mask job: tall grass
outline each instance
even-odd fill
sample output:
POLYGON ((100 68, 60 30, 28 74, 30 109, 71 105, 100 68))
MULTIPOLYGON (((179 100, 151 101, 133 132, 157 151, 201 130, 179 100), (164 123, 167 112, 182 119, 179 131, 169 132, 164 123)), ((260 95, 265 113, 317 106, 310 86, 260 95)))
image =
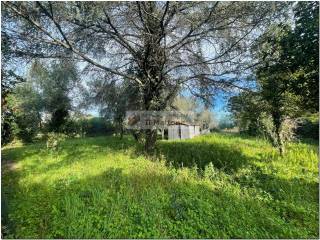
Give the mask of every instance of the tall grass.
POLYGON ((146 157, 139 152, 140 147, 129 136, 123 140, 113 137, 102 137, 67 140, 57 151, 48 151, 42 143, 26 146, 11 147, 3 149, 2 190, 6 215, 3 216, 6 238, 13 238, 315 238, 319 237, 318 226, 318 149, 316 144, 295 143, 289 144, 287 154, 282 158, 266 141, 230 134, 212 134, 183 141, 159 141, 154 158, 146 157))

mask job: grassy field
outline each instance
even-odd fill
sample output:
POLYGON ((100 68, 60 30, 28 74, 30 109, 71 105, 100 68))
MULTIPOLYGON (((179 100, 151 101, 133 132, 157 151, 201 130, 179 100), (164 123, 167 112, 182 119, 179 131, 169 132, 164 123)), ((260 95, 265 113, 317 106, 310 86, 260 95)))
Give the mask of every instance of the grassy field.
POLYGON ((74 139, 66 140, 57 152, 46 151, 45 143, 22 146, 7 147, 2 150, 2 211, 6 237, 25 238, 318 238, 318 146, 313 143, 292 143, 287 146, 288 151, 282 159, 266 141, 235 135, 217 133, 183 141, 162 141, 158 142, 156 155, 151 159, 143 156, 138 145, 129 136, 122 140, 115 137, 105 137, 74 139))

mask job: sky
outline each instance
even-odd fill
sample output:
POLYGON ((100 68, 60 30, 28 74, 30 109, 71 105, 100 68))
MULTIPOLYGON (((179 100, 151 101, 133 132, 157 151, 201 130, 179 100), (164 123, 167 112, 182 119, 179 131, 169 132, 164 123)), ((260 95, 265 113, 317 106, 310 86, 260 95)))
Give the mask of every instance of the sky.
POLYGON ((219 92, 215 98, 214 103, 214 107, 213 105, 212 112, 213 112, 215 117, 218 121, 224 118, 229 113, 227 109, 227 103, 229 96, 230 95, 222 92, 219 92))

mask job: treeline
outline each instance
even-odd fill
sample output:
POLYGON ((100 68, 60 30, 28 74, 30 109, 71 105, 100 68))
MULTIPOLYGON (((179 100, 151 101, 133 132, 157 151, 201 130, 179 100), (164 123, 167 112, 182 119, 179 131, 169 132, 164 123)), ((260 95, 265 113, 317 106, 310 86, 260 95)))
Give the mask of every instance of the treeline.
POLYGON ((72 103, 72 91, 76 88, 79 81, 79 76, 78 71, 74 62, 64 60, 62 61, 54 61, 49 64, 44 64, 38 61, 34 61, 28 72, 27 81, 18 84, 8 95, 3 109, 5 112, 2 117, 2 136, 1 134, 2 145, 10 142, 15 138, 19 139, 26 143, 29 143, 40 137, 46 138, 49 133, 57 133, 72 137, 92 136, 104 134, 112 134, 115 130, 114 123, 103 118, 89 116, 81 113, 72 103))
MULTIPOLYGON (((76 63, 70 60, 48 61, 45 62, 37 60, 33 62, 28 70, 26 81, 17 84, 6 97, 6 103, 2 106, 5 111, 2 120, 2 144, 4 145, 14 140, 15 138, 21 140, 25 143, 31 143, 38 139, 58 138, 62 136, 67 137, 78 137, 116 134, 121 136, 126 133, 133 134, 139 141, 142 136, 136 131, 127 131, 125 125, 126 110, 139 109, 139 98, 133 84, 116 84, 114 80, 104 88, 100 86, 104 81, 103 77, 90 82, 88 89, 84 89, 84 84, 80 82, 80 75, 76 63), (99 110, 100 117, 95 117, 83 113, 85 109, 94 106, 99 106, 99 110), (76 95, 77 100, 73 99, 76 95)), ((217 123, 213 114, 209 107, 204 104, 195 97, 189 96, 178 95, 166 109, 167 111, 194 112, 193 121, 198 123, 202 129, 211 130, 217 128, 217 123)))

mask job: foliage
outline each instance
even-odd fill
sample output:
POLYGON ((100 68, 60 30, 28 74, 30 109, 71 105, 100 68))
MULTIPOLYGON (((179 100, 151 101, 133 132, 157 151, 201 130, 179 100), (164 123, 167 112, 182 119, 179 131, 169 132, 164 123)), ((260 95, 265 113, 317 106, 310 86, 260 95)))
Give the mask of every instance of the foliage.
POLYGON ((2 127, 4 131, 3 142, 7 142, 12 139, 14 134, 19 138, 26 142, 31 142, 36 135, 41 131, 49 132, 52 131, 64 131, 72 126, 65 126, 71 105, 69 94, 72 85, 77 79, 75 67, 72 62, 64 61, 56 63, 54 62, 52 66, 46 66, 35 60, 30 70, 26 81, 17 85, 12 89, 10 94, 6 96, 6 106, 3 113, 3 123, 2 127), (44 113, 50 115, 51 117, 48 123, 44 124, 42 117, 44 113), (11 138, 9 132, 13 132, 11 138))
POLYGON ((43 150, 44 143, 18 147, 6 147, 2 152, 2 158, 5 163, 10 161, 11 165, 5 164, 2 179, 2 191, 8 204, 9 220, 5 226, 11 226, 8 238, 318 238, 318 205, 318 149, 316 144, 289 143, 284 158, 265 140, 229 134, 211 134, 184 141, 161 141, 156 145, 162 161, 151 161, 139 153, 140 146, 131 138, 124 136, 123 140, 113 137, 107 137, 68 139, 61 143, 61 148, 54 154, 43 150), (14 166, 15 170, 9 170, 9 166, 14 166))
POLYGON ((181 95, 179 95, 174 99, 172 104, 171 105, 170 109, 176 110, 186 114, 186 116, 190 118, 193 121, 199 124, 200 124, 201 128, 204 129, 213 129, 217 127, 217 123, 212 111, 204 104, 200 102, 199 101, 196 97, 188 97, 181 95))
POLYGON ((14 131, 15 135, 24 142, 27 143, 33 142, 33 141, 39 130, 39 120, 37 115, 31 113, 29 114, 21 113, 23 114, 16 115, 15 120, 16 125, 17 127, 14 131))
POLYGON ((16 85, 17 84, 23 82, 25 79, 20 76, 21 75, 16 74, 14 70, 14 66, 18 64, 18 63, 14 57, 14 51, 12 43, 12 41, 8 35, 5 31, 1 31, 1 63, 2 61, 1 68, 1 86, 2 100, 2 104, 5 104, 7 95, 10 94, 16 85))
POLYGON ((74 118, 70 118, 61 126, 60 130, 62 134, 64 134, 69 137, 99 136, 104 135, 110 135, 115 132, 115 127, 113 123, 101 117, 90 117, 86 118, 80 117, 72 117, 74 118))
POLYGON ((191 112, 195 113, 199 111, 200 107, 200 104, 195 97, 192 96, 186 97, 182 95, 180 95, 175 98, 171 106, 174 109, 185 112, 191 112))
POLYGON ((227 116, 224 116, 219 120, 218 127, 220 130, 229 129, 233 128, 234 126, 235 128, 235 124, 234 121, 230 118, 232 117, 225 115, 227 116))
POLYGON ((99 78, 92 82, 91 83, 89 101, 92 101, 96 104, 100 105, 100 113, 106 120, 110 122, 112 121, 115 129, 122 136, 124 133, 125 118, 127 110, 137 110, 141 109, 141 101, 142 101, 137 84, 133 83, 129 81, 125 81, 120 83, 115 81, 114 79, 103 79, 99 78), (104 87, 100 86, 103 85, 104 87))
POLYGON ((204 108, 197 116, 196 121, 200 123, 202 129, 216 129, 218 125, 213 113, 209 108, 204 108))
POLYGON ((13 110, 8 104, 8 97, 12 92, 15 86, 19 83, 23 82, 25 80, 20 76, 13 71, 12 66, 14 66, 16 62, 12 58, 12 51, 11 53, 12 47, 11 42, 8 36, 5 32, 1 32, 1 146, 2 146, 12 141, 14 137, 13 129, 15 127, 13 110))
POLYGON ((113 133, 114 133, 115 129, 114 125, 109 121, 104 118, 98 117, 94 117, 88 119, 80 120, 80 124, 82 129, 87 136, 88 136, 109 135, 113 133))
POLYGON ((69 137, 79 137, 84 135, 83 129, 81 125, 80 120, 69 118, 71 119, 66 120, 66 121, 60 128, 60 130, 61 132, 69 137))
POLYGON ((294 8, 294 27, 282 23, 273 25, 260 37, 258 42, 253 49, 255 50, 257 58, 260 62, 256 70, 256 76, 258 84, 258 88, 255 94, 255 99, 240 98, 246 94, 243 94, 232 99, 231 106, 233 113, 239 119, 254 125, 253 129, 259 129, 259 120, 262 112, 271 117, 273 128, 269 135, 274 145, 278 147, 281 154, 284 150, 284 141, 293 137, 294 129, 297 125, 293 119, 308 111, 318 111, 318 63, 319 57, 315 45, 319 41, 318 18, 318 3, 312 2, 306 3, 297 3, 294 8), (305 60, 310 58, 310 62, 305 60), (240 106, 242 102, 245 106, 240 106), (249 117, 245 115, 249 113, 249 117), (260 102, 261 106, 257 103, 260 102))
POLYGON ((239 128, 240 131, 247 133, 254 136, 262 135, 264 126, 266 116, 264 116, 265 109, 266 107, 261 96, 256 92, 241 92, 239 95, 233 96, 229 99, 228 104, 229 111, 230 111, 234 120, 239 128))
MULTIPOLYGON (((260 46, 257 52, 258 57, 261 61, 261 62, 256 71, 256 75, 259 89, 259 93, 265 107, 264 111, 271 117, 273 125, 273 129, 271 137, 274 145, 278 147, 280 153, 284 153, 284 129, 286 129, 287 133, 293 132, 293 128, 289 128, 288 125, 284 125, 285 120, 292 119, 300 115, 303 111, 301 108, 303 100, 303 97, 292 90, 291 83, 294 78, 294 73, 291 72, 287 62, 283 60, 283 55, 286 55, 286 49, 283 42, 288 35, 290 30, 288 26, 274 26, 270 28, 270 32, 267 32, 262 36, 260 46)), ((289 126, 295 126, 293 123, 289 126)))
MULTIPOLYGON (((187 89, 192 94, 205 101, 210 101, 217 88, 228 89, 235 87, 235 79, 220 79, 221 76, 232 73, 237 75, 251 67, 252 62, 248 54, 249 47, 257 38, 258 29, 263 29, 270 24, 273 20, 285 17, 287 3, 277 2, 272 3, 262 2, 203 2, 199 3, 191 2, 138 2, 134 4, 123 2, 97 2, 93 3, 83 2, 3 2, 3 29, 14 46, 19 46, 15 50, 22 59, 35 58, 54 58, 75 59, 87 63, 83 71, 94 78, 109 79, 119 82, 125 81, 134 83, 142 97, 142 110, 160 111, 166 109, 182 88, 187 89)), ((147 130, 146 135, 146 150, 153 150, 156 139, 155 130, 147 130)), ((107 91, 107 85, 102 84, 103 92, 107 91)), ((58 115, 63 117, 66 113, 62 111, 58 115)))
POLYGON ((319 140, 319 117, 317 113, 315 114, 307 114, 297 119, 297 127, 296 134, 301 138, 311 138, 315 140, 319 140))
POLYGON ((14 135, 21 139, 22 141, 27 142, 32 142, 37 133, 39 133, 41 124, 41 118, 42 104, 40 94, 34 90, 31 82, 27 81, 18 85, 14 90, 14 91, 8 98, 8 105, 12 110, 13 117, 14 121, 13 130, 14 135))
POLYGON ((71 109, 71 100, 69 94, 75 83, 78 79, 76 65, 75 67, 74 62, 65 60, 60 60, 62 61, 54 62, 48 66, 38 61, 35 61, 32 66, 30 71, 30 75, 31 79, 35 86, 34 88, 38 90, 41 95, 41 99, 43 106, 43 110, 51 115, 51 117, 48 123, 48 131, 61 132, 64 124, 66 123, 69 116, 69 112, 71 109))
POLYGON ((288 36, 282 40, 282 45, 285 46, 284 51, 281 57, 286 63, 293 73, 293 78, 290 85, 295 93, 303 96, 302 107, 311 112, 319 112, 319 53, 318 49, 319 41, 319 2, 315 1, 311 2, 298 2, 294 8, 294 17, 295 25, 294 29, 289 32, 288 36))
POLYGON ((66 135, 60 133, 56 133, 52 132, 47 134, 47 139, 46 143, 47 149, 56 151, 60 147, 62 142, 66 139, 66 135))
POLYGON ((3 146, 10 142, 14 139, 14 135, 13 131, 14 127, 14 116, 12 110, 8 106, 4 108, 2 108, 1 119, 1 146, 3 146))

